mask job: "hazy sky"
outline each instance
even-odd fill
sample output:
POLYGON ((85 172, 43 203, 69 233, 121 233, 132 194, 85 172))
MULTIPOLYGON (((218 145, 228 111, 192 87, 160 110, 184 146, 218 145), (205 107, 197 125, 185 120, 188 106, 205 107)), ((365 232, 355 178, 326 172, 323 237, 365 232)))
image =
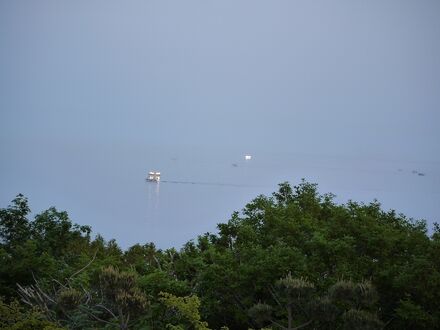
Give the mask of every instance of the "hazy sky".
POLYGON ((331 154, 414 160, 439 160, 440 120, 440 2, 436 0, 356 1, 255 1, 222 0, 218 1, 89 1, 16 1, 0 0, 0 146, 54 143, 148 143, 186 147, 198 145, 227 148, 232 146, 331 154))

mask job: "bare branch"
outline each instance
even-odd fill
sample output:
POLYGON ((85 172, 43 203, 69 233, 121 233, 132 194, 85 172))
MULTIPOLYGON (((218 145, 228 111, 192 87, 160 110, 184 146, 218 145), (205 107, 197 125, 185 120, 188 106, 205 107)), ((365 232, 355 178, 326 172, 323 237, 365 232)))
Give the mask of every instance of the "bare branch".
POLYGON ((311 320, 307 321, 306 323, 304 323, 301 325, 292 329, 293 330, 297 330, 302 328, 305 327, 311 323, 312 323, 313 320, 311 320))
POLYGON ((94 306, 99 307, 103 309, 109 313, 112 317, 116 318, 116 316, 110 309, 105 306, 101 304, 98 304, 94 306))
POLYGON ((271 320, 272 324, 273 324, 279 327, 284 330, 285 330, 288 329, 279 323, 275 321, 271 320))
POLYGON ((279 300, 272 285, 270 285, 269 290, 269 291, 278 305, 281 307, 282 307, 282 305, 279 300))
MULTIPOLYGON (((66 289, 68 288, 67 286, 63 284, 59 281, 55 279, 52 278, 52 281, 56 283, 66 289)), ((56 291, 54 287, 53 286, 54 291, 56 291)))
POLYGON ((82 268, 69 277, 68 280, 69 281, 75 276, 82 272, 83 271, 92 264, 96 257, 98 250, 99 249, 97 249, 94 254, 92 259, 82 268))
POLYGON ((90 316, 94 318, 96 320, 100 322, 107 323, 105 324, 115 325, 115 323, 114 322, 110 322, 102 319, 98 317, 88 310, 87 308, 83 307, 81 309, 90 316))
POLYGON ((157 265, 159 270, 162 271, 162 269, 161 265, 159 261, 155 255, 153 255, 153 259, 154 259, 157 265))

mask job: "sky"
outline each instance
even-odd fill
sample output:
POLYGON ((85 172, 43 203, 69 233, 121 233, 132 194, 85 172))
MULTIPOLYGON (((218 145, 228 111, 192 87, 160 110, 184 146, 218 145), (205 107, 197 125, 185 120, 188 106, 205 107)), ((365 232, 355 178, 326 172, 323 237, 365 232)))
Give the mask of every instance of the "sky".
POLYGON ((66 142, 89 141, 98 143, 143 142, 190 147, 196 145, 219 147, 258 145, 263 149, 272 149, 274 145, 305 152, 348 154, 408 159, 439 160, 440 82, 440 3, 434 0, 408 1, 204 1, 11 1, 1 0, 0 5, 0 135, 2 144, 48 141, 66 142))
POLYGON ((24 161, 40 163, 42 156, 54 151, 55 157, 66 157, 56 151, 93 146, 97 150, 126 145, 156 148, 264 151, 291 152, 371 161, 378 160, 430 163, 430 168, 440 168, 440 2, 436 0, 304 1, 293 0, 149 1, 80 0, 70 1, 57 0, 21 1, 0 0, 0 153, 2 160, 0 179, 14 185, 10 177, 18 174, 24 161))

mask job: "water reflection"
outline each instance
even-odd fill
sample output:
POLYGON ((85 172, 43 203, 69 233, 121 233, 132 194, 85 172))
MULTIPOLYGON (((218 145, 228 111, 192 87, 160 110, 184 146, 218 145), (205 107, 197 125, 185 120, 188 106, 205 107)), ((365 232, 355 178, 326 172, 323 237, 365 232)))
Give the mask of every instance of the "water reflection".
POLYGON ((148 182, 146 183, 147 187, 147 204, 149 209, 152 210, 157 211, 159 207, 160 203, 160 182, 148 182))

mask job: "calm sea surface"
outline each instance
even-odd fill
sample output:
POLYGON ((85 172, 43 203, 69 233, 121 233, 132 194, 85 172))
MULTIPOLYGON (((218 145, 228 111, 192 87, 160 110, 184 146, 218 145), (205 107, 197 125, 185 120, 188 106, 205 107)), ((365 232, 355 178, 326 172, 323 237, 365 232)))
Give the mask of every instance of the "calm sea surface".
POLYGON ((337 195, 337 202, 343 203, 350 199, 357 201, 370 202, 376 197, 386 210, 391 209, 417 219, 426 219, 431 229, 434 221, 439 221, 440 207, 440 165, 434 162, 417 162, 351 157, 244 150, 234 150, 164 148, 127 145, 97 146, 57 145, 53 143, 38 147, 14 149, 5 147, 0 168, 0 207, 6 207, 16 194, 22 193, 28 197, 34 215, 51 206, 67 211, 74 222, 91 225, 95 234, 100 233, 107 239, 115 238, 124 249, 136 243, 155 242, 159 248, 178 247, 205 232, 215 232, 217 223, 226 222, 233 211, 241 209, 258 194, 270 194, 277 189, 277 184, 286 180, 296 185, 302 178, 318 184, 320 193, 332 192, 337 195), (145 176, 149 170, 162 171, 162 183, 145 182, 145 176), (249 162, 243 158, 247 152, 253 156, 249 162))

